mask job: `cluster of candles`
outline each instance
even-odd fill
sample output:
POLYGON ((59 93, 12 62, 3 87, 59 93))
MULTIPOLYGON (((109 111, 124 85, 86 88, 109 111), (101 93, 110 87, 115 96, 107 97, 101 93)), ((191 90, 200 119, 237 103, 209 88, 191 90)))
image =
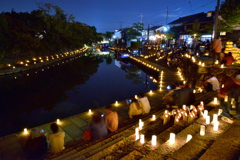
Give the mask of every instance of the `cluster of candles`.
MULTIPOLYGON (((195 58, 190 56, 191 55, 186 54, 184 55, 188 58, 192 58, 192 60, 195 64, 196 60, 195 58)), ((205 65, 205 63, 203 63, 200 61, 199 60, 198 65, 204 67, 205 65)), ((218 60, 216 60, 215 64, 218 64, 218 60)), ((223 65, 222 63, 221 68, 224 68, 224 64, 223 65)))
MULTIPOLYGON (((183 105, 182 109, 177 110, 173 110, 170 112, 167 110, 166 109, 163 115, 164 119, 163 124, 166 124, 170 119, 172 115, 174 119, 177 124, 181 118, 183 121, 187 121, 188 123, 192 123, 196 117, 203 117, 206 119, 206 123, 207 125, 210 124, 210 117, 207 110, 204 110, 204 103, 201 101, 197 108, 195 106, 191 105, 190 108, 188 106, 184 105, 183 105)), ((140 138, 140 143, 143 144, 145 143, 144 138, 144 134, 139 135, 139 131, 143 129, 144 121, 143 123, 141 119, 139 119, 139 127, 135 129, 135 140, 139 140, 140 138)), ((218 114, 213 114, 213 122, 212 120, 213 125, 213 129, 214 131, 218 131, 219 122, 218 121, 218 116, 222 113, 222 109, 219 109, 218 114)), ((174 133, 170 133, 169 143, 172 144, 176 143, 175 142, 175 135, 174 133)), ((203 136, 205 135, 205 125, 200 125, 200 135, 203 136)), ((154 135, 152 137, 152 145, 155 146, 156 146, 157 142, 157 137, 158 136, 154 135)), ((192 139, 192 135, 188 134, 187 136, 186 143, 190 141, 192 139)), ((156 116, 154 114, 151 119, 151 121, 155 121, 156 120, 156 116)))
POLYGON ((159 91, 162 91, 162 84, 163 74, 164 72, 162 70, 159 78, 160 79, 159 84, 159 91))
MULTIPOLYGON (((59 54, 51 55, 50 57, 48 56, 45 57, 46 61, 50 61, 49 60, 51 56, 51 59, 55 59, 56 57, 56 59, 60 58, 61 55, 61 57, 77 54, 85 51, 89 48, 85 47, 79 50, 77 50, 70 52, 66 52, 63 54, 59 54)), ((42 57, 38 57, 38 58, 32 58, 33 62, 33 64, 36 64, 37 59, 39 59, 39 60, 41 63, 45 61, 43 59, 42 57)), ((18 63, 22 64, 20 65, 28 66, 29 64, 27 63, 30 63, 30 60, 25 60, 25 62, 22 61, 18 63)), ((13 69, 17 68, 15 66, 11 64, 7 64, 8 67, 12 67, 12 69, 13 69)))

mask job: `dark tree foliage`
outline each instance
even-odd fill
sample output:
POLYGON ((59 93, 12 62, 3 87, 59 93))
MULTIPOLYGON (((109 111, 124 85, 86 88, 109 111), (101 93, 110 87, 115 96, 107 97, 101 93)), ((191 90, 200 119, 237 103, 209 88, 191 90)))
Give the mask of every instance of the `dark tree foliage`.
POLYGON ((134 25, 127 30, 128 40, 132 39, 136 39, 137 37, 143 35, 141 33, 144 29, 144 24, 139 22, 135 23, 132 24, 134 25))
POLYGON ((26 12, 22 12, 18 13, 13 10, 10 12, 2 12, 0 15, 0 63, 4 63, 9 62, 10 59, 13 62, 19 60, 29 58, 36 56, 45 56, 81 48, 85 44, 90 44, 101 40, 101 37, 99 37, 94 26, 89 26, 83 23, 74 21, 75 17, 71 14, 71 15, 66 14, 60 7, 49 4, 42 3, 38 4, 39 10, 34 10, 30 13, 26 12))
POLYGON ((226 0, 222 2, 220 9, 220 13, 222 17, 228 25, 240 25, 240 1, 238 0, 226 0))

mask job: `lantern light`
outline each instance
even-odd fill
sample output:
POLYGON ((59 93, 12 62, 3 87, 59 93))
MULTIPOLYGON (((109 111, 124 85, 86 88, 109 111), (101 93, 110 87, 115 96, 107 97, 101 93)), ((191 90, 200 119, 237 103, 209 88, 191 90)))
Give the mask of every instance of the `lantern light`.
POLYGON ((158 136, 154 135, 152 137, 152 145, 155 146, 156 146, 156 143, 157 137, 158 136))
POLYGON ((175 142, 175 134, 174 133, 170 133, 170 139, 169 140, 170 144, 174 144, 175 142))
POLYGON ((200 135, 203 136, 205 135, 205 127, 206 126, 202 125, 200 127, 200 135))
POLYGON ((24 134, 28 134, 27 128, 24 128, 24 134))
POLYGON ((143 144, 144 142, 144 136, 145 135, 141 134, 140 139, 140 143, 143 144))
POLYGON ((192 135, 188 134, 187 137, 186 143, 190 141, 192 139, 192 135))

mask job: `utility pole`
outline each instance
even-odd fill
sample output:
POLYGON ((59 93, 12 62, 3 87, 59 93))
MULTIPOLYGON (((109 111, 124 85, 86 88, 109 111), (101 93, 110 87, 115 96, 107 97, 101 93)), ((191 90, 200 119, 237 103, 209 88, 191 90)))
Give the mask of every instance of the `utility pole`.
POLYGON ((148 24, 148 32, 147 39, 149 45, 149 28, 150 24, 148 24))
POLYGON ((143 19, 143 15, 142 12, 140 16, 141 18, 141 23, 143 23, 142 17, 143 19))
POLYGON ((168 22, 168 12, 169 8, 167 6, 167 11, 166 22, 166 26, 168 22))
POLYGON ((217 38, 218 34, 217 36, 217 29, 218 25, 217 27, 218 19, 219 10, 220 0, 218 0, 217 5, 215 12, 214 20, 213 31, 213 38, 217 38))

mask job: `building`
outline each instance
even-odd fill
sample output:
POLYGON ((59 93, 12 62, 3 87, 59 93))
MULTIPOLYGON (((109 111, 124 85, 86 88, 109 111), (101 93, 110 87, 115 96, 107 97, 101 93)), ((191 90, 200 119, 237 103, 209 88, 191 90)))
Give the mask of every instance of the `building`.
POLYGON ((211 41, 212 39, 212 34, 205 31, 203 29, 204 26, 210 23, 213 23, 214 17, 214 11, 209 11, 211 12, 205 13, 203 12, 187 16, 183 17, 181 17, 178 19, 174 21, 169 23, 170 30, 178 30, 178 38, 188 42, 192 41, 192 37, 198 36, 196 35, 191 35, 192 32, 191 31, 195 30, 200 33, 201 33, 201 36, 199 37, 201 41, 207 41, 207 40, 211 41), (196 22, 199 23, 199 27, 197 29, 193 27, 196 22))

